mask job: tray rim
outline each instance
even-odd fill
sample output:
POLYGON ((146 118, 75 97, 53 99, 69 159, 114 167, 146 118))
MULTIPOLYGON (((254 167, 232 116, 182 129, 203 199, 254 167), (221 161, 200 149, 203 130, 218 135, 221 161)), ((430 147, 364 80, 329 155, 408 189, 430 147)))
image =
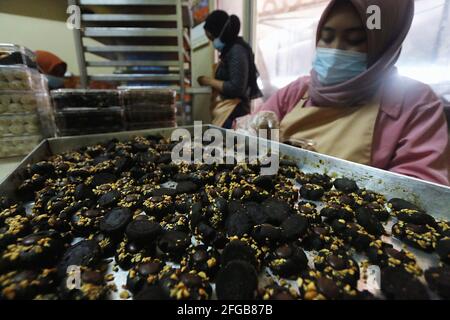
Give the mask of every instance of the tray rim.
MULTIPOLYGON (((232 130, 228 130, 212 125, 207 124, 201 126, 203 132, 208 129, 217 129, 225 133, 243 137, 247 143, 256 142, 261 140, 278 146, 280 154, 293 158, 298 161, 300 169, 307 171, 314 166, 307 164, 307 161, 314 162, 317 167, 310 172, 336 170, 331 175, 341 175, 362 181, 369 181, 374 178, 379 180, 386 179, 388 183, 397 183, 405 189, 399 190, 394 195, 413 202, 423 207, 434 217, 450 219, 450 187, 387 171, 310 151, 296 148, 288 145, 248 135, 232 130), (425 199, 428 195, 432 199, 425 199), (331 169, 326 167, 332 165, 331 169), (420 193, 415 193, 415 189, 420 193)), ((109 133, 89 135, 62 137, 45 139, 37 146, 17 165, 15 169, 0 182, 0 193, 12 196, 11 193, 16 186, 8 185, 16 183, 22 175, 21 170, 25 169, 28 164, 61 151, 57 150, 62 146, 68 150, 81 146, 103 142, 113 138, 121 140, 126 140, 138 135, 159 134, 168 137, 175 129, 186 129, 192 133, 195 125, 178 127, 153 129, 109 133)), ((387 188, 385 192, 375 190, 389 197, 387 188)), ((373 190, 365 185, 366 188, 373 190)))

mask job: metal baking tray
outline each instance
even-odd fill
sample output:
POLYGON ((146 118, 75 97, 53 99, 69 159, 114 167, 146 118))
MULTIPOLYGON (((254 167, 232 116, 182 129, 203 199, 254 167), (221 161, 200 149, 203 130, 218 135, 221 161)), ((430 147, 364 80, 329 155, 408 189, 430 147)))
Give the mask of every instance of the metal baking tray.
MULTIPOLYGON (((342 176, 353 179, 358 183, 359 187, 366 188, 385 195, 388 199, 396 197, 411 201, 421 207, 436 218, 450 220, 450 188, 440 185, 358 164, 286 145, 273 142, 279 147, 280 156, 286 156, 297 162, 300 169, 307 173, 317 172, 326 173, 331 176, 342 176)), ((171 134, 176 128, 164 128, 138 131, 113 133, 70 137, 54 138, 45 140, 26 157, 10 175, 6 177, 0 185, 0 194, 14 198, 16 189, 23 180, 24 172, 28 165, 45 159, 52 155, 90 145, 105 142, 113 138, 124 141, 140 135, 160 134, 165 137, 170 138, 171 134)), ((424 270, 439 264, 438 254, 427 254, 404 244, 395 238, 389 237, 383 237, 383 241, 393 244, 398 249, 405 247, 416 256, 418 265, 424 270)), ((119 294, 126 282, 127 271, 113 271, 113 263, 110 263, 108 270, 114 277, 114 283, 119 291, 110 294, 110 299, 120 299, 119 294)), ((358 284, 358 290, 368 290, 379 297, 381 293, 379 288, 371 286, 361 280, 358 284)), ((251 143, 259 143, 260 138, 245 136, 239 133, 227 131, 234 135, 245 139, 247 145, 251 143)), ((260 280, 263 284, 270 276, 270 272, 267 268, 262 274, 260 280)), ((220 129, 224 134, 226 130, 211 125, 202 126, 203 132, 210 128, 220 129)), ((315 252, 306 252, 311 266, 315 252)), ((188 130, 193 136, 194 126, 178 127, 188 130)), ((353 257, 359 263, 363 260, 363 256, 357 254, 353 257)), ((428 292, 433 300, 438 298, 434 293, 428 292)), ((296 287, 295 281, 288 281, 292 286, 296 287)), ((394 221, 385 226, 389 229, 394 221)), ((425 281, 422 275, 421 280, 425 281)))
MULTIPOLYGON (((450 188, 445 186, 362 165, 282 144, 275 143, 279 146, 279 153, 297 161, 299 168, 305 172, 324 172, 331 176, 343 176, 353 179, 358 182, 359 186, 381 193, 391 198, 398 197, 412 202, 419 206, 438 219, 450 219, 450 188)), ((23 176, 23 172, 27 165, 43 160, 52 155, 90 145, 107 141, 113 138, 121 140, 127 140, 138 135, 160 134, 168 138, 176 128, 166 128, 135 131, 69 137, 53 138, 42 141, 40 145, 36 147, 0 185, 0 193, 12 197, 14 196, 14 191, 20 184, 23 176)), ((205 125, 201 129, 215 128, 225 132, 226 130, 213 126, 205 125)), ((194 133, 194 126, 180 127, 194 133)), ((257 141, 257 138, 245 136, 247 140, 257 141)), ((242 136, 242 134, 232 132, 236 136, 242 136)))

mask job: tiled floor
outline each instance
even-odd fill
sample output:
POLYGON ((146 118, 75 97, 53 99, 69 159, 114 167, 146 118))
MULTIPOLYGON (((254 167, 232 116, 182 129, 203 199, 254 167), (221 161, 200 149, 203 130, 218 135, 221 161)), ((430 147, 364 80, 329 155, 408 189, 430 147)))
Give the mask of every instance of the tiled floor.
POLYGON ((22 159, 22 157, 18 157, 20 158, 14 158, 0 159, 0 182, 1 182, 15 169, 22 159))

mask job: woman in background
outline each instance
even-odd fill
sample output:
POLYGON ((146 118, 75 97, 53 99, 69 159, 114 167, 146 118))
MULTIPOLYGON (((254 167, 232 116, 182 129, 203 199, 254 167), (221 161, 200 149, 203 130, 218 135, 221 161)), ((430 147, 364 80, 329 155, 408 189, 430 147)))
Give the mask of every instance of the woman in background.
POLYGON ((402 44, 410 29, 414 15, 414 0, 388 1, 382 0, 332 0, 320 19, 317 35, 317 52, 310 76, 300 78, 275 94, 256 112, 262 115, 264 111, 274 112, 280 123, 280 136, 283 141, 313 141, 317 152, 445 185, 449 184, 448 130, 442 103, 429 86, 417 81, 399 76, 395 64, 401 54, 402 44), (377 5, 381 11, 381 30, 367 28, 367 10, 369 5, 377 5))
POLYGON ((239 35, 241 23, 238 17, 234 15, 229 15, 224 11, 216 10, 207 17, 204 28, 207 36, 213 43, 215 49, 219 51, 220 55, 220 60, 216 70, 214 78, 203 76, 198 79, 199 84, 203 86, 210 86, 213 90, 213 101, 211 106, 212 118, 212 124, 228 129, 231 128, 235 119, 246 115, 250 113, 250 101, 263 96, 257 84, 258 72, 255 63, 254 53, 249 45, 239 35))
POLYGON ((64 76, 67 70, 67 64, 57 56, 51 52, 39 50, 35 52, 36 56, 36 61, 38 68, 48 79, 49 90, 64 88, 64 76))

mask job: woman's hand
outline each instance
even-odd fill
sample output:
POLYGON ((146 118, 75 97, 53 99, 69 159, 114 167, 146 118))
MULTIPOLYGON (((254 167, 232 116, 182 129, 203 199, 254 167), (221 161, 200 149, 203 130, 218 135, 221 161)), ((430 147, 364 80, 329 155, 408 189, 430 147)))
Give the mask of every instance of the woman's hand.
POLYGON ((197 80, 200 85, 203 86, 211 86, 211 78, 204 76, 199 76, 197 80))
POLYGON ((220 80, 218 80, 205 76, 200 76, 197 80, 200 85, 203 86, 208 86, 219 93, 223 93, 223 86, 224 82, 220 80))

